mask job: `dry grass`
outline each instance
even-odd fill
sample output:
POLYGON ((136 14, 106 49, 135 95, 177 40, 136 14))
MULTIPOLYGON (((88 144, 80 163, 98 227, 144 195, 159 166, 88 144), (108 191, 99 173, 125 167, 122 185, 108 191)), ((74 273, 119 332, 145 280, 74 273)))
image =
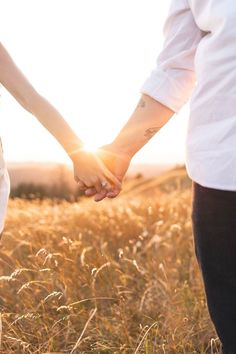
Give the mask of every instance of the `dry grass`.
POLYGON ((202 280, 194 253, 191 223, 191 190, 187 177, 180 170, 159 180, 148 181, 138 180, 124 190, 118 199, 97 204, 91 200, 71 204, 67 202, 55 203, 50 200, 38 201, 10 200, 6 227, 1 240, 0 257, 1 270, 0 279, 0 336, 2 353, 128 353, 165 354, 178 353, 219 353, 219 341, 210 320, 205 300, 202 280))

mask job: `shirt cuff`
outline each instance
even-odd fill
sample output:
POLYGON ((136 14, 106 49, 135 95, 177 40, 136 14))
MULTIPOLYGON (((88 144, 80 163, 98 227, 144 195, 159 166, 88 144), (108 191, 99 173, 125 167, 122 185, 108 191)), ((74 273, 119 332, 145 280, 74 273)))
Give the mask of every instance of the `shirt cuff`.
MULTIPOLYGON (((180 77, 178 81, 177 78, 173 78, 173 71, 170 76, 167 71, 163 71, 161 68, 152 72, 150 76, 145 80, 140 89, 140 93, 146 94, 153 98, 169 108, 178 114, 178 113, 182 107, 186 102, 186 98, 184 94, 186 87, 182 87, 180 83, 182 81, 180 77)), ((178 73, 176 72, 177 75, 178 77, 178 73)))

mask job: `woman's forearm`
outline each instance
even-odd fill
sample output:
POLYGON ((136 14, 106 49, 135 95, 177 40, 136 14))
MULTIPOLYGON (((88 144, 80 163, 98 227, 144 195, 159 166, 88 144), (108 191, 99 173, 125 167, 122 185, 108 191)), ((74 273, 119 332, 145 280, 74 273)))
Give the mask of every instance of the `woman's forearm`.
POLYGON ((166 106, 155 100, 149 96, 145 94, 143 94, 136 108, 128 121, 113 142, 112 145, 116 147, 119 151, 123 152, 131 157, 147 143, 167 122, 171 118, 175 112, 166 106))
POLYGON ((32 99, 28 109, 38 120, 56 139, 61 145, 67 153, 73 162, 80 149, 83 148, 83 143, 74 132, 67 122, 64 119, 58 111, 43 97, 37 94, 32 99))
POLYGON ((76 135, 61 115, 45 98, 38 94, 34 88, 16 65, 4 46, 0 42, 0 82, 26 110, 33 114, 46 129, 54 136, 71 158, 73 160, 76 153, 83 145, 80 139, 76 135))

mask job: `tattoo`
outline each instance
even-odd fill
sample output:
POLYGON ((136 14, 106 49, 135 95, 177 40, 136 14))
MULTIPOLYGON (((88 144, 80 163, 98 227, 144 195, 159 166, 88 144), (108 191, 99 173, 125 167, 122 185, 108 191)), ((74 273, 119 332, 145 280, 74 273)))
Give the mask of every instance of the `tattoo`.
POLYGON ((153 127, 151 128, 150 128, 146 130, 145 131, 144 136, 150 139, 150 138, 156 134, 156 132, 161 128, 157 127, 153 127))
POLYGON ((146 106, 146 102, 141 98, 137 106, 137 107, 144 108, 146 106))

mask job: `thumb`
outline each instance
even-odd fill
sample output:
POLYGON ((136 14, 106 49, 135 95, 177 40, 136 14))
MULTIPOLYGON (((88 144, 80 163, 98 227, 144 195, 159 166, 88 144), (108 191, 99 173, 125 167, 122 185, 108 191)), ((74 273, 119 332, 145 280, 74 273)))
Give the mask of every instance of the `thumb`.
POLYGON ((106 197, 109 198, 114 198, 121 192, 122 188, 122 182, 123 176, 121 174, 117 175, 119 174, 115 174, 115 176, 117 179, 118 180, 119 180, 121 184, 120 183, 120 187, 119 189, 115 187, 112 190, 108 191, 106 197))

